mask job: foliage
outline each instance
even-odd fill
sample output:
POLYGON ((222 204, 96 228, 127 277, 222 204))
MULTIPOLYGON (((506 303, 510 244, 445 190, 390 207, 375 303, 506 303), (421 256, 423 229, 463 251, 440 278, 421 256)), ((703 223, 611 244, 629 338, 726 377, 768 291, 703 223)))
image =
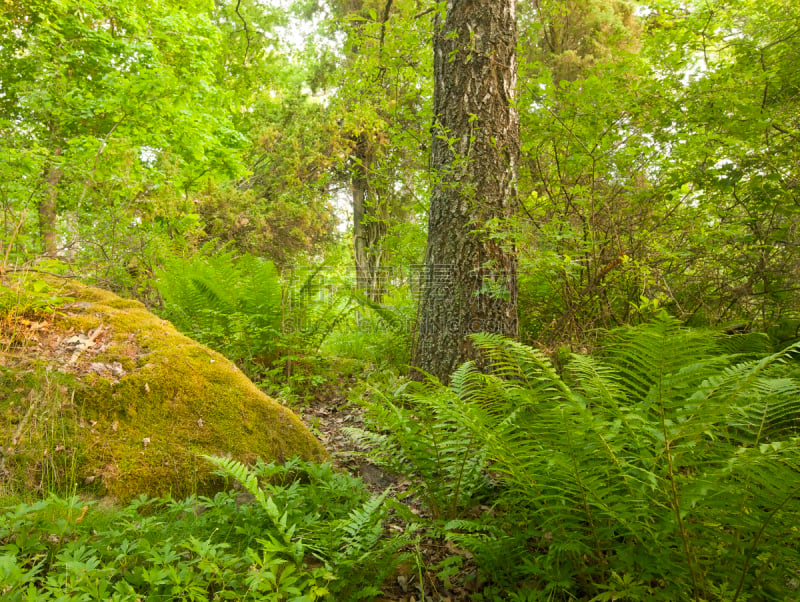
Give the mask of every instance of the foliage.
MULTIPOLYGON (((800 270, 798 2, 706 0, 537 0, 519 3, 520 215, 477 227, 518 251, 521 340, 559 350, 556 368, 539 352, 495 337, 477 337, 489 366, 464 365, 449 386, 406 384, 392 396, 370 391, 366 430, 350 430, 386 467, 408 475, 451 550, 469 550, 439 563, 442 580, 457 579, 473 558, 487 586, 474 599, 792 599, 797 597, 797 343, 800 332, 800 270), (747 335, 721 336, 682 328, 661 310, 693 325, 718 325, 747 335), (595 356, 569 356, 568 349, 595 349, 595 356)), ((67 269, 158 306, 182 331, 222 352, 253 376, 269 376, 282 394, 329 399, 363 373, 369 389, 397 379, 414 346, 417 298, 404 275, 378 287, 383 269, 421 263, 424 248, 433 99, 431 30, 444 4, 407 0, 299 0, 290 9, 276 3, 192 0, 32 0, 0 2, 0 352, 7 435, 28 428, 47 443, 40 455, 3 451, 0 467, 7 493, 12 482, 69 493, 76 484, 72 453, 60 449, 71 383, 32 360, 20 376, 7 363, 54 322, 65 299, 51 280, 32 270, 22 290, 7 285, 22 267, 63 274, 67 269), (333 230, 360 197, 364 216, 352 233, 370 243, 359 258, 333 230), (61 264, 33 262, 52 234, 61 264), (287 42, 291 22, 309 32, 304 49, 287 42), (366 261, 372 285, 356 291, 366 261)), ((361 487, 327 467, 297 464, 250 468, 226 462, 226 472, 259 501, 241 505, 232 494, 183 502, 142 500, 114 515, 81 500, 55 498, 15 509, 0 520, 0 591, 13 599, 291 598, 356 599, 373 595, 406 539, 381 539, 388 498, 369 499, 361 487)), ((145 375, 115 392, 143 416, 174 393, 145 375)), ((199 372, 174 348, 163 362, 169 378, 193 379, 199 372)), ((143 483, 162 480, 161 455, 156 463, 123 467, 143 483)), ((101 359, 131 367, 138 361, 117 340, 101 359)), ((180 459, 193 468, 195 457, 165 440, 147 448, 180 459)), ((97 414, 106 446, 119 455, 109 411, 97 414)), ((130 324, 142 314, 115 298, 115 317, 130 324)), ((183 422, 159 415, 177 433, 195 433, 198 418, 183 422)), ((214 422, 237 422, 219 409, 214 422)))
MULTIPOLYGON (((91 253, 92 241, 108 246, 116 239, 115 229, 91 232, 95 217, 112 213, 120 224, 136 218, 149 222, 158 214, 172 217, 170 207, 180 191, 188 190, 205 174, 232 176, 240 170, 237 150, 243 142, 225 111, 226 92, 216 84, 212 66, 219 52, 220 34, 210 21, 209 5, 203 2, 161 3, 156 6, 141 2, 84 2, 39 0, 29 3, 3 4, 3 43, 0 76, 4 88, 2 130, 4 166, 20 177, 2 189, 7 208, 24 221, 24 235, 36 230, 29 211, 37 212, 43 237, 54 233, 56 215, 67 211, 72 220, 60 223, 56 247, 45 250, 74 256, 91 253)), ((113 256, 106 258, 111 264, 119 259, 113 256)))
POLYGON ((336 125, 323 102, 312 94, 306 85, 308 67, 295 59, 291 50, 279 44, 277 27, 284 27, 288 17, 286 11, 263 4, 231 3, 218 3, 216 21, 225 38, 225 61, 218 65, 218 79, 233 91, 232 117, 238 130, 249 140, 242 157, 248 171, 234 181, 211 183, 197 194, 197 208, 204 224, 204 237, 233 243, 239 251, 267 257, 282 268, 303 256, 318 256, 333 239, 335 223, 329 188, 330 168, 342 152, 336 125))
POLYGON ((271 263, 246 255, 237 257, 233 251, 223 248, 214 252, 210 243, 203 252, 188 259, 172 258, 158 271, 155 286, 162 295, 164 306, 162 314, 184 333, 222 353, 245 368, 254 377, 268 376, 284 395, 306 394, 330 376, 325 369, 326 362, 319 354, 333 354, 401 369, 408 361, 413 307, 404 290, 395 290, 389 306, 373 301, 359 292, 347 275, 323 265, 308 268, 284 269, 280 277, 271 263))
POLYGON ((408 559, 408 555, 399 551, 411 542, 416 527, 409 524, 405 534, 388 538, 383 532, 383 522, 387 516, 386 492, 379 496, 369 496, 360 481, 348 475, 335 472, 329 464, 315 465, 293 460, 283 465, 258 463, 252 470, 237 462, 220 458, 208 458, 227 476, 236 480, 267 513, 279 533, 284 545, 299 558, 310 554, 323 563, 326 569, 335 575, 336 580, 330 586, 336 600, 354 600, 369 599, 381 593, 380 586, 398 564, 408 559), (280 512, 274 502, 283 494, 286 498, 284 511, 280 512))
POLYGON ((394 288, 386 284, 381 302, 374 301, 357 289, 351 291, 357 310, 350 315, 348 320, 344 322, 335 329, 324 347, 325 352, 338 356, 352 358, 365 362, 379 369, 388 367, 401 372, 409 364, 412 342, 412 335, 415 318, 415 304, 408 287, 404 286, 394 288))
POLYGON ((213 252, 208 244, 207 251, 186 259, 176 257, 168 260, 164 268, 157 271, 155 284, 164 300, 164 314, 179 330, 219 351, 234 361, 245 362, 269 358, 275 350, 281 335, 282 305, 281 283, 276 269, 270 262, 248 255, 235 257, 234 252, 223 249, 213 252))
POLYGON ((250 370, 253 375, 266 370, 274 379, 302 387, 303 366, 310 366, 322 351, 401 368, 408 362, 413 308, 406 289, 394 290, 386 305, 371 300, 359 292, 347 275, 323 265, 297 269, 287 268, 279 276, 272 264, 249 255, 237 257, 234 251, 223 248, 215 252, 209 243, 202 252, 187 259, 172 257, 156 274, 155 286, 163 298, 163 314, 182 332, 222 353, 250 370))
POLYGON ((411 0, 384 2, 373 0, 346 2, 332 0, 329 18, 324 23, 337 34, 341 49, 335 60, 336 70, 322 73, 314 81, 315 86, 324 85, 332 91, 328 105, 331 119, 336 121, 340 152, 333 166, 332 180, 344 183, 348 188, 352 209, 353 259, 357 272, 357 286, 373 300, 379 302, 382 271, 401 260, 419 263, 422 253, 421 226, 428 186, 426 155, 430 137, 432 81, 429 36, 430 21, 433 11, 419 11, 419 4, 411 0))
POLYGON ((494 511, 478 520, 453 520, 443 525, 448 539, 473 552, 490 584, 484 595, 525 586, 528 600, 569 598, 666 600, 685 599, 779 599, 797 589, 793 576, 798 569, 796 518, 800 505, 797 485, 800 382, 797 367, 798 345, 765 357, 763 337, 738 339, 685 328, 664 313, 648 324, 611 332, 597 357, 573 355, 562 377, 541 352, 491 334, 473 337, 490 362, 488 374, 468 362, 457 371, 448 389, 434 382, 402 394, 399 401, 367 405, 383 432, 365 437, 379 445, 374 454, 383 461, 397 455, 393 468, 425 482, 429 500, 446 491, 453 509, 455 492, 463 490, 466 500, 486 473, 498 480, 494 511))
POLYGON ((124 508, 102 508, 92 501, 54 497, 5 509, 0 516, 0 579, 4 600, 108 599, 115 600, 272 600, 277 601, 358 600, 375 596, 396 559, 389 558, 408 538, 383 539, 382 521, 386 511, 382 497, 370 498, 359 480, 334 471, 330 465, 315 465, 293 460, 283 466, 258 464, 252 471, 231 460, 208 458, 228 476, 238 479, 247 494, 221 493, 212 498, 188 498, 184 500, 138 498, 124 508), (256 498, 256 504, 242 497, 249 494, 256 498))
MULTIPOLYGON (((13 280, 0 271, 0 310, 8 321, 17 317, 46 312, 55 312, 58 307, 71 300, 69 296, 63 296, 61 291, 45 278, 40 277, 35 269, 22 269, 14 273, 13 280)), ((56 273, 64 271, 65 266, 56 261, 41 262, 37 265, 37 269, 49 269, 56 273)))
POLYGON ((523 204, 518 245, 527 271, 520 282, 521 319, 527 340, 553 343, 590 339, 594 330, 647 320, 660 306, 697 325, 743 323, 760 329, 797 314, 794 274, 797 270, 796 126, 798 80, 788 57, 797 53, 798 34, 785 24, 797 20, 797 6, 783 3, 653 2, 632 11, 629 3, 598 0, 578 3, 541 0, 522 11, 521 24, 528 52, 521 66, 521 114, 523 134, 520 189, 523 204))
POLYGON ((292 348, 299 352, 317 353, 335 330, 345 323, 354 309, 354 300, 352 294, 352 284, 340 270, 323 264, 305 267, 299 266, 285 272, 285 303, 287 318, 285 332, 292 348))
MULTIPOLYGON (((69 375, 50 370, 43 364, 28 365, 24 371, 17 371, 10 360, 7 365, 0 367, 0 391, 4 448, 0 460, 0 497, 28 497, 50 492, 74 492, 81 483, 81 471, 85 458, 74 442, 79 436, 79 427, 74 417, 74 398, 75 380, 69 375)), ((23 337, 26 330, 22 324, 13 329, 18 339, 23 337)), ((3 341, 5 354, 10 352, 3 341)), ((42 322, 30 321, 34 326, 42 322)), ((10 344, 20 343, 12 339, 10 344)), ((4 323, 3 334, 7 331, 4 323)))
POLYGON ((372 392, 379 398, 375 401, 360 401, 367 411, 368 429, 347 428, 343 430, 359 443, 368 447, 370 459, 394 472, 408 476, 413 482, 411 492, 420 497, 435 518, 455 518, 477 503, 479 494, 488 484, 484 472, 487 465, 486 451, 480 440, 461 420, 461 400, 464 371, 460 370, 454 374, 452 388, 437 387, 437 395, 431 395, 427 388, 413 383, 403 384, 397 393, 395 401, 377 391, 372 392))
POLYGON ((331 126, 320 103, 308 99, 303 89, 303 70, 272 48, 271 31, 285 21, 279 11, 263 6, 246 9, 246 41, 242 35, 240 16, 230 3, 186 2, 86 2, 38 0, 3 5, 1 61, 0 166, 1 238, 10 238, 11 259, 23 262, 41 250, 70 259, 95 280, 115 290, 124 290, 151 301, 145 282, 166 255, 215 237, 236 242, 240 250, 263 254, 284 262, 301 252, 318 252, 331 237, 333 226, 325 170, 337 152, 320 130, 331 126), (318 148, 313 159, 309 156, 312 147, 318 148))
POLYGON ((409 288, 391 278, 395 271, 387 268, 380 288, 381 300, 375 301, 359 290, 350 270, 334 266, 322 265, 284 271, 285 306, 288 346, 299 351, 309 351, 362 360, 378 364, 390 364, 399 369, 407 363, 411 344, 411 332, 415 311, 409 288))

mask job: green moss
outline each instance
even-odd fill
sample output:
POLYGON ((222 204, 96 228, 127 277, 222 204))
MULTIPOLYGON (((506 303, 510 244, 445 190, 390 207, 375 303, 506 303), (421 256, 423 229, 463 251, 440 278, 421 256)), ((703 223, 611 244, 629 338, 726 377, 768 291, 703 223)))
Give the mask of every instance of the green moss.
POLYGON ((0 369, 0 495, 19 495, 27 497, 36 492, 47 491, 71 492, 74 488, 76 463, 82 455, 83 445, 78 436, 79 420, 72 401, 72 395, 77 383, 71 375, 49 370, 43 362, 32 360, 18 369, 0 369))
MULTIPOLYGON (((204 461, 197 459, 200 454, 229 455, 245 462, 260 458, 280 461, 296 455, 307 460, 323 460, 327 453, 293 413, 263 393, 227 359, 178 333, 169 323, 148 312, 141 303, 120 298, 106 291, 68 281, 61 288, 76 301, 64 306, 58 324, 63 339, 71 333, 96 334, 93 344, 72 360, 74 353, 63 354, 59 362, 51 358, 52 369, 75 374, 77 381, 72 399, 76 412, 64 418, 75 438, 67 447, 75 451, 74 481, 82 488, 126 501, 139 494, 182 496, 192 492, 209 493, 221 486, 204 461), (89 369, 93 364, 110 365, 117 361, 116 374, 98 373, 89 369)), ((11 426, 5 422, 0 426, 7 431, 11 426)))

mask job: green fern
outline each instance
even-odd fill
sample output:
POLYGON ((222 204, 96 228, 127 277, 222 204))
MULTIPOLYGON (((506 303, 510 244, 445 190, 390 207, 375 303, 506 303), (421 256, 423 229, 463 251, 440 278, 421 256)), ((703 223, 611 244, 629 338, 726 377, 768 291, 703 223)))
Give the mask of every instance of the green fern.
POLYGON ((306 557, 314 556, 326 566, 324 573, 337 576, 329 587, 335 594, 335 599, 347 602, 372 599, 381 593, 380 585, 388 578, 396 566, 410 557, 403 549, 414 542, 415 525, 408 524, 403 535, 387 536, 384 527, 387 510, 388 491, 379 496, 368 497, 363 484, 348 475, 335 472, 329 464, 317 465, 294 459, 282 465, 258 463, 253 467, 248 467, 235 460, 211 456, 202 456, 216 467, 220 474, 237 482, 264 511, 270 521, 270 529, 259 533, 260 552, 250 551, 255 562, 276 555, 293 563, 292 570, 300 573, 307 572, 306 557), (345 516, 340 510, 331 516, 319 508, 344 504, 350 509, 345 516), (279 510, 273 499, 280 499, 284 509, 279 510))
POLYGON ((403 333, 406 327, 405 320, 397 313, 393 309, 375 301, 357 289, 353 289, 352 294, 355 301, 362 307, 367 308, 375 313, 385 324, 389 326, 391 330, 398 334, 403 333))
POLYGON ((373 453, 403 473, 435 483, 426 490, 455 492, 456 475, 467 471, 473 484, 479 480, 466 458, 478 457, 474 468, 499 480, 498 519, 486 520, 492 531, 450 529, 461 545, 469 546, 497 583, 515 579, 535 584, 542 596, 607 597, 612 583, 653 600, 742 599, 743 595, 765 600, 797 596, 800 538, 796 525, 800 509, 800 389, 795 364, 800 345, 766 356, 757 349, 758 339, 732 346, 724 335, 689 329, 663 314, 648 324, 611 332, 596 357, 574 356, 562 378, 542 353, 496 335, 478 334, 473 339, 489 360, 488 375, 467 363, 454 374, 449 388, 434 381, 402 391, 399 404, 386 399, 367 405, 379 433, 370 440, 382 446, 373 453), (535 557, 531 563, 515 562, 513 571, 494 563, 497 555, 487 551, 501 542, 509 558, 535 557), (440 454, 445 438, 454 441, 460 453, 440 454))
POLYGON ((369 554, 381 536, 382 524, 378 515, 382 508, 385 499, 388 492, 384 492, 382 495, 371 498, 360 507, 352 509, 347 520, 341 525, 341 530, 344 534, 342 540, 345 544, 344 552, 346 556, 369 554))
POLYGON ((219 351, 234 361, 245 361, 268 355, 275 349, 281 330, 282 305, 280 280, 272 263, 249 255, 238 257, 228 250, 212 251, 208 245, 196 256, 190 259, 172 258, 156 275, 155 284, 164 301, 164 314, 179 330, 219 351))
POLYGON ((485 451, 473 433, 460 422, 454 402, 458 401, 456 395, 448 391, 444 396, 429 396, 425 389, 412 385, 401 391, 402 406, 376 391, 381 400, 374 402, 363 401, 369 423, 380 426, 382 432, 353 428, 343 429, 352 439, 370 449, 370 458, 395 472, 404 473, 410 467, 413 471, 410 475, 417 484, 415 490, 422 498, 434 516, 451 518, 475 504, 478 492, 488 484, 484 474, 485 462, 485 451))
POLYGON ((325 270, 325 265, 318 265, 309 271, 304 279, 296 284, 289 277, 284 296, 286 315, 287 333, 290 347, 297 352, 317 352, 333 332, 346 321, 355 309, 354 299, 350 292, 350 287, 334 278, 321 281, 320 276, 325 270))
POLYGON ((252 496, 265 512, 270 519, 273 527, 279 535, 280 541, 273 540, 273 545, 277 544, 275 551, 287 553, 297 564, 301 564, 304 554, 304 549, 301 542, 293 541, 296 526, 287 524, 287 511, 281 512, 271 497, 267 496, 259 484, 255 473, 239 461, 229 458, 203 455, 203 458, 215 466, 221 474, 238 482, 242 488, 252 496))

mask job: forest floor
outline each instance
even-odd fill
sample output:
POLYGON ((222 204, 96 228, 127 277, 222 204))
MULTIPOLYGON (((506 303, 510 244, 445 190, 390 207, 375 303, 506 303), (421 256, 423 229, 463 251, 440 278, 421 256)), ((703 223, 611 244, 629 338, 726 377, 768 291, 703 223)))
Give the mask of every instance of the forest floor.
MULTIPOLYGON (((334 465, 360 479, 376 497, 389 489, 389 495, 400 501, 426 524, 430 516, 422 503, 413 494, 414 484, 405 477, 393 474, 368 460, 365 448, 359 446, 343 431, 345 427, 364 428, 364 408, 348 399, 349 392, 358 387, 358 377, 345 376, 311 388, 300 402, 288 404, 329 451, 334 465)), ((382 587, 384 595, 375 602, 459 602, 469 600, 482 586, 469 553, 454 546, 429 530, 422 529, 416 532, 415 543, 407 549, 412 560, 401 563, 392 576, 382 587), (437 574, 443 561, 455 555, 463 557, 460 570, 445 583, 437 574)), ((15 335, 25 341, 25 354, 15 359, 8 353, 0 355, 0 366, 31 357, 59 366, 70 364, 70 372, 111 372, 117 367, 98 363, 94 359, 104 348, 108 333, 99 328, 93 333, 61 332, 45 321, 26 321, 15 329, 15 335), (74 361, 79 354, 83 362, 74 361)), ((407 522, 392 511, 385 525, 389 533, 404 533, 408 527, 407 522)))
MULTIPOLYGON (((342 429, 346 427, 362 428, 364 424, 363 408, 347 399, 345 391, 350 389, 347 384, 355 385, 355 379, 350 383, 341 383, 335 387, 318 387, 301 408, 294 408, 303 421, 321 441, 329 452, 335 465, 356 477, 360 477, 374 495, 380 495, 389 488, 390 494, 407 506, 415 514, 424 519, 429 517, 425 508, 411 492, 413 484, 405 478, 391 473, 369 461, 365 456, 366 449, 359 447, 342 429)), ((417 559, 415 564, 402 563, 391 580, 383 585, 384 596, 376 602, 459 602, 469 600, 482 587, 468 552, 454 547, 451 543, 420 530, 418 544, 409 550, 417 559), (451 576, 449 586, 440 579, 433 568, 452 555, 460 555, 465 558, 459 574, 451 576)), ((391 515, 387 526, 390 531, 403 532, 408 524, 397 515, 391 515)))

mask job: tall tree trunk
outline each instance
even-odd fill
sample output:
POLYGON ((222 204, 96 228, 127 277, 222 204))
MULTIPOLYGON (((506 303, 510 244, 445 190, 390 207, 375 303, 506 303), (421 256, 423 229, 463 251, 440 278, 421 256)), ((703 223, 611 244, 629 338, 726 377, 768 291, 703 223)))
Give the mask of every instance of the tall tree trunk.
POLYGON ((438 22, 434 40, 434 124, 431 163, 435 181, 431 201, 419 325, 414 366, 445 381, 461 362, 479 356, 468 335, 480 331, 518 336, 516 264, 514 245, 496 232, 516 210, 516 178, 519 155, 519 117, 515 105, 517 68, 516 57, 516 0, 448 0, 444 22, 438 22))
POLYGON ((57 250, 56 237, 57 206, 58 188, 63 172, 58 164, 58 158, 61 154, 61 148, 56 148, 53 152, 54 158, 50 160, 45 177, 45 187, 44 196, 41 201, 38 208, 40 232, 42 238, 44 255, 55 256, 57 250))

